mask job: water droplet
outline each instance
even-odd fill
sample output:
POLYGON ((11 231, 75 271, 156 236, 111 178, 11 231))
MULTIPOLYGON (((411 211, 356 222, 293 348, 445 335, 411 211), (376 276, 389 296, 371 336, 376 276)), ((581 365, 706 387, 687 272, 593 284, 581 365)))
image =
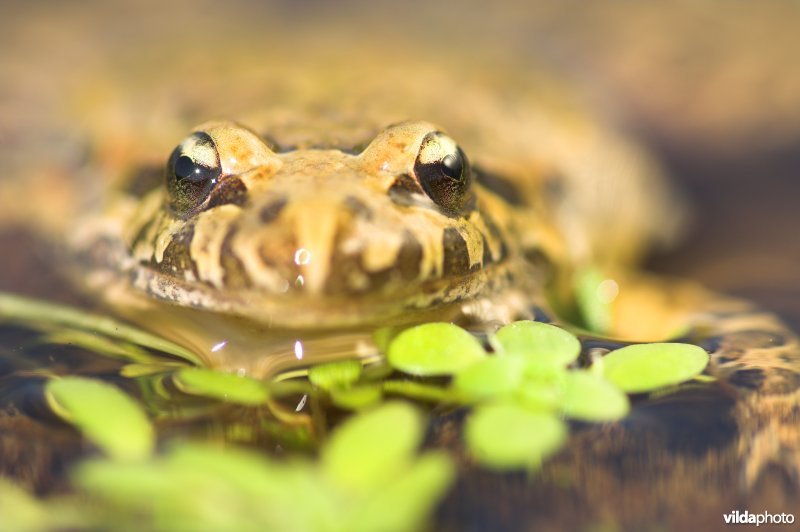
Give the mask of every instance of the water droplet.
POLYGON ((604 304, 609 304, 615 300, 619 292, 619 287, 617 282, 612 279, 605 279, 597 286, 597 298, 604 304))
POLYGON ((219 351, 225 347, 227 345, 228 341, 227 340, 223 340, 211 347, 211 352, 215 353, 219 351))
POLYGON ((294 260, 295 264, 300 265, 305 265, 310 263, 312 256, 311 252, 304 248, 300 248, 295 251, 294 260))
POLYGON ((303 395, 303 396, 299 402, 295 409, 296 412, 300 412, 304 407, 306 403, 308 397, 307 395, 303 395))

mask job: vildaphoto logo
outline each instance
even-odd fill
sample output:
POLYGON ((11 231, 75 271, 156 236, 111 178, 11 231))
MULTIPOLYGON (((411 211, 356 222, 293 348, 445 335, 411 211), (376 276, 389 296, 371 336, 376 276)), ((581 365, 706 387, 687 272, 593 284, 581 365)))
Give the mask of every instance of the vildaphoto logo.
POLYGON ((722 515, 726 524, 754 524, 758 526, 762 524, 793 524, 795 520, 794 514, 786 513, 772 514, 766 511, 758 513, 752 513, 746 510, 742 512, 736 510, 722 515))

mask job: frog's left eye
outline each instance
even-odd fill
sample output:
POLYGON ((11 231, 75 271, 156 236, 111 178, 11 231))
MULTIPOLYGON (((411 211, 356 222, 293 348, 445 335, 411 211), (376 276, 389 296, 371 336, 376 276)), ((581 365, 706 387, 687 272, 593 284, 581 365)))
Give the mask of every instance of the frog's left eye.
POLYGON ((471 180, 471 173, 466 155, 453 139, 440 132, 433 132, 426 135, 422 141, 418 155, 414 165, 414 173, 419 183, 427 195, 444 210, 451 213, 456 213, 462 210, 467 199, 471 180))
POLYGON ((221 174, 221 166, 218 152, 213 139, 205 132, 196 132, 183 141, 172 153, 167 164, 166 173, 166 181, 169 197, 169 204, 174 213, 180 216, 188 216, 198 208, 206 200, 221 174))

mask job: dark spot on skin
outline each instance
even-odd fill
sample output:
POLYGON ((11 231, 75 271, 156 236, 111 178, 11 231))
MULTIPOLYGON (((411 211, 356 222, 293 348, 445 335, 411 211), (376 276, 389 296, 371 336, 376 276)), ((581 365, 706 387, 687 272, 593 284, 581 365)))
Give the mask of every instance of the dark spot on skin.
POLYGON ((492 255, 491 250, 488 243, 486 239, 482 237, 483 241, 483 247, 482 260, 481 265, 484 266, 488 265, 494 262, 492 255))
MULTIPOLYGON (((722 341, 722 337, 718 336, 713 337, 705 338, 697 342, 697 345, 704 349, 708 353, 715 353, 720 349, 722 341)), ((684 341, 691 342, 691 339, 687 337, 675 341, 684 341)))
POLYGON ((795 392, 800 386, 800 374, 792 370, 781 368, 774 368, 769 372, 769 377, 765 382, 761 391, 766 393, 775 394, 786 394, 795 392))
POLYGON ((415 194, 424 194, 424 192, 417 181, 411 176, 407 174, 402 174, 395 179, 388 192, 389 196, 394 200, 400 203, 408 202, 407 201, 408 196, 415 194))
POLYGON ((540 248, 533 248, 531 249, 527 249, 524 254, 526 261, 540 271, 548 271, 552 265, 549 259, 540 248))
POLYGON ((554 173, 546 176, 544 180, 543 193, 546 200, 550 203, 560 203, 566 196, 565 178, 560 174, 554 173))
POLYGON ((526 204, 519 189, 513 181, 494 173, 489 172, 479 167, 473 167, 473 174, 476 180, 479 184, 504 200, 508 203, 515 206, 525 206, 526 204))
POLYGON ((764 371, 758 368, 749 368, 736 371, 729 377, 728 382, 734 386, 746 388, 755 390, 759 388, 764 381, 765 377, 764 371))
POLYGON ((238 178, 233 176, 227 176, 218 183, 211 192, 208 200, 207 209, 226 204, 232 204, 240 206, 244 205, 247 200, 247 189, 243 182, 238 178))
POLYGON ((408 281, 416 279, 419 274, 423 251, 422 246, 410 231, 404 231, 403 240, 396 262, 393 268, 397 270, 403 280, 408 281))
POLYGON ((369 221, 373 219, 373 211, 361 200, 354 196, 347 196, 343 202, 346 208, 350 210, 356 217, 369 221))
POLYGON ((443 261, 443 274, 446 275, 466 273, 469 269, 470 265, 467 243, 459 232, 454 228, 451 227, 444 230, 442 242, 444 256, 443 261))
POLYGON ((738 358, 727 356, 717 356, 715 359, 717 363, 721 365, 730 363, 736 361, 738 358))
POLYGON ((273 222, 279 215, 288 202, 287 197, 281 197, 271 202, 261 209, 260 213, 259 213, 261 221, 266 224, 273 222))
POLYGON ((197 267, 190 254, 190 248, 194 235, 194 227, 190 224, 180 232, 173 236, 166 248, 164 252, 162 261, 157 265, 158 269, 163 273, 171 275, 182 279, 185 272, 190 271, 197 277, 197 267))
POLYGON ((234 253, 232 247, 232 242, 237 229, 236 227, 232 227, 227 233, 223 241, 220 252, 220 265, 224 271, 223 282, 226 288, 233 289, 239 289, 251 287, 252 283, 242 263, 234 253))
POLYGON ((128 181, 123 191, 140 198, 153 189, 163 186, 163 164, 156 165, 142 166, 136 170, 128 181))
POLYGON ((500 243, 499 255, 495 261, 502 261, 508 254, 508 248, 505 240, 498 227, 492 219, 484 214, 482 218, 492 240, 500 243))

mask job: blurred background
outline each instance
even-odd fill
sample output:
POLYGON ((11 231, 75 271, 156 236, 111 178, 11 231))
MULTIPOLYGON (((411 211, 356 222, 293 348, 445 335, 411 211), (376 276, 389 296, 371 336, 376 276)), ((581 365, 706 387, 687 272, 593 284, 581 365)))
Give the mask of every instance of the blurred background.
MULTIPOLYGON (((745 0, 646 2, 632 0, 536 2, 332 1, 139 1, 126 3, 10 0, 0 10, 0 180, 11 180, 75 167, 85 155, 73 147, 86 130, 95 135, 115 135, 115 125, 140 121, 160 100, 146 97, 162 75, 169 78, 171 64, 191 64, 187 87, 215 74, 220 63, 258 62, 259 56, 302 61, 304 56, 325 52, 341 41, 356 41, 357 47, 402 47, 407 43, 448 50, 468 61, 474 55, 506 57, 520 66, 546 64, 565 76, 599 108, 658 156, 693 207, 692 224, 679 247, 651 259, 650 268, 699 280, 712 287, 751 298, 782 314, 796 328, 800 328, 800 241, 797 235, 800 188, 800 70, 796 59, 800 44, 800 3, 793 1, 750 2, 745 0), (235 52, 212 68, 204 57, 224 55, 232 42, 239 51, 252 44, 251 55, 235 52)), ((37 203, 37 191, 34 185, 22 203, 37 203)))

